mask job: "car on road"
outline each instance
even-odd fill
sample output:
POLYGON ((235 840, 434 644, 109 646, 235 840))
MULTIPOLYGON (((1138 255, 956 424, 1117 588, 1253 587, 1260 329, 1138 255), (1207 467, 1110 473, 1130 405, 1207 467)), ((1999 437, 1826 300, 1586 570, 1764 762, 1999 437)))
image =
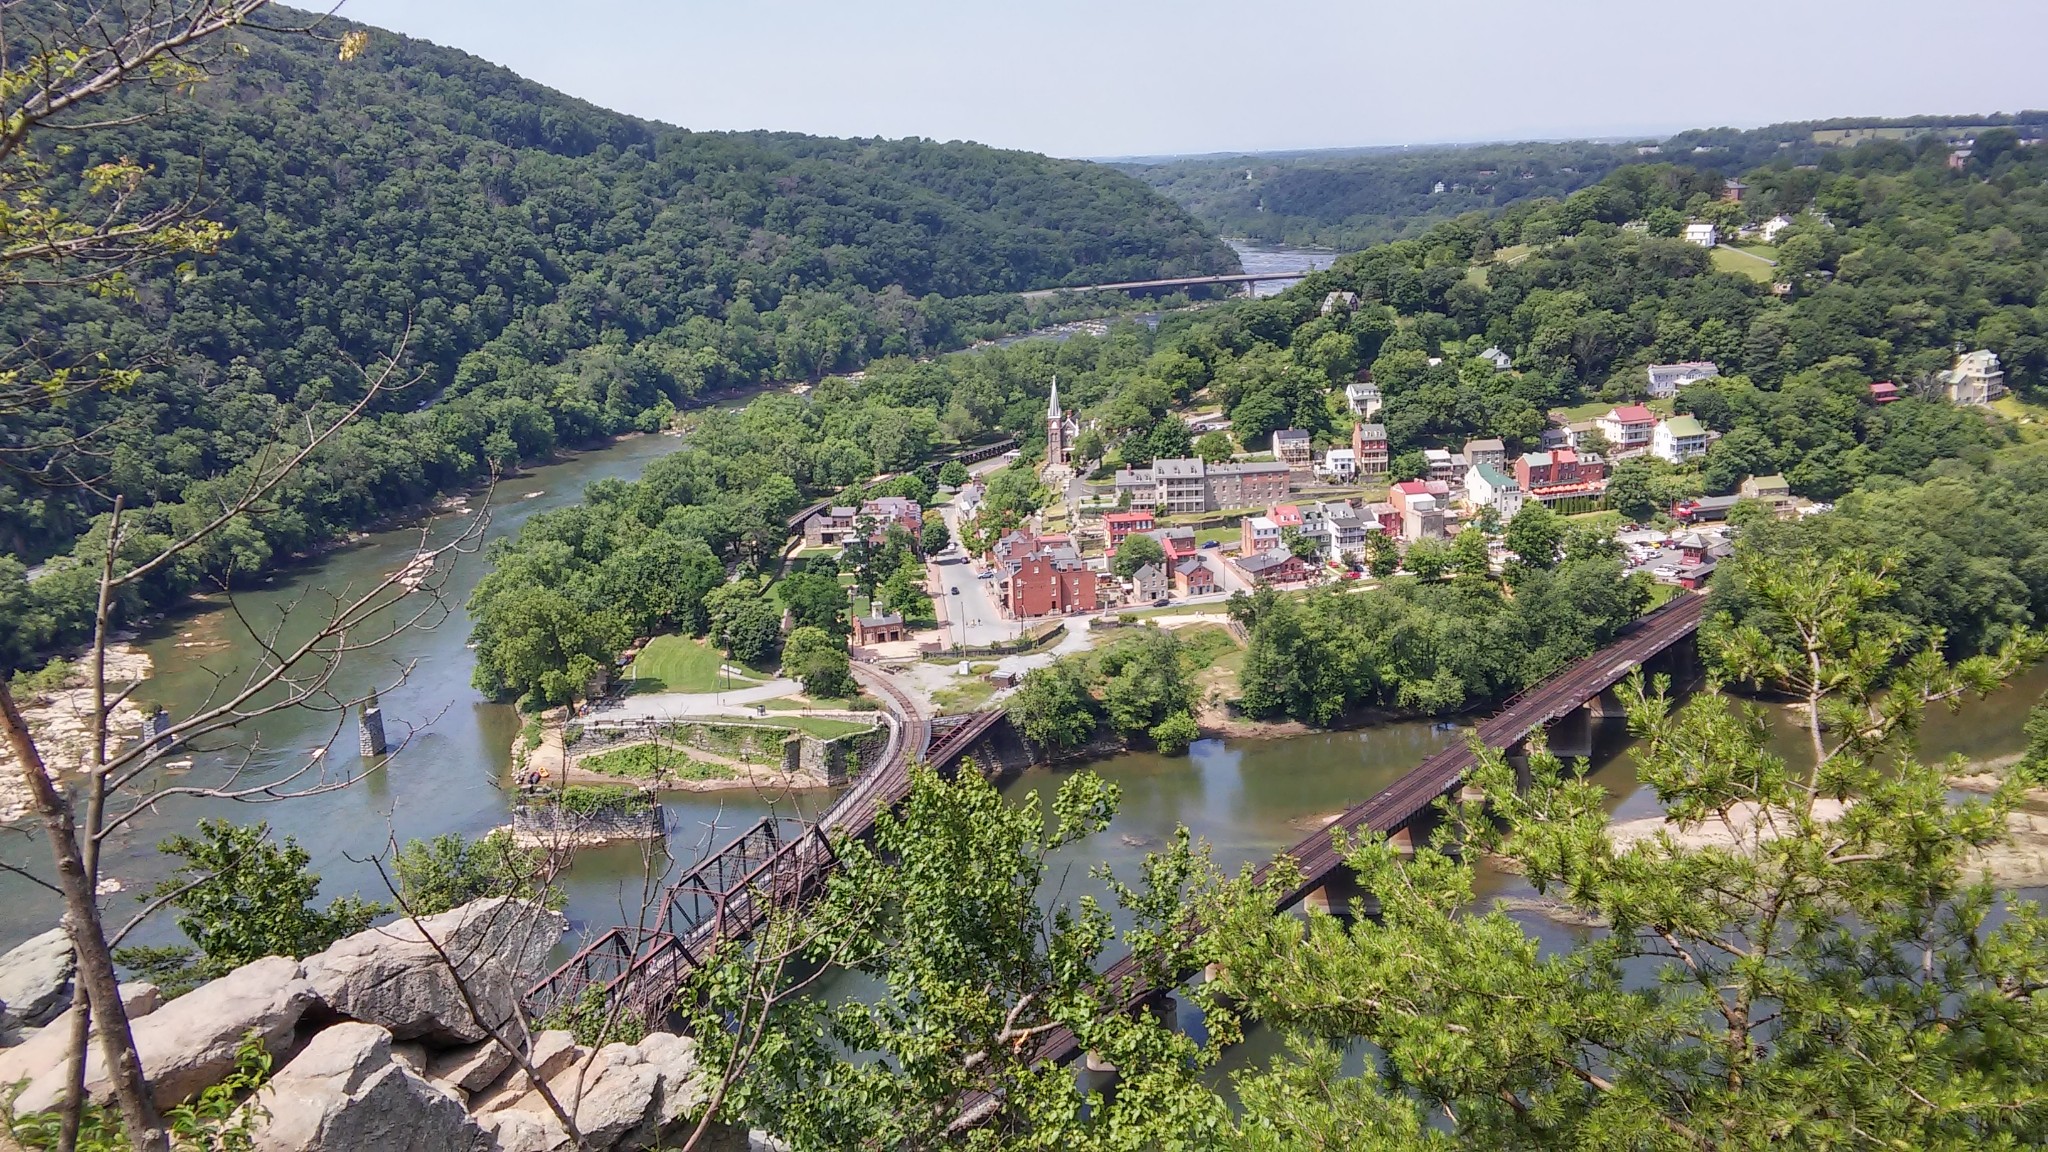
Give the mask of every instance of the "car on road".
POLYGON ((1155 598, 1151 605, 1156 608, 1169 606, 1170 600, 1165 597, 1155 598))
POLYGON ((950 589, 950 594, 956 596, 960 595, 960 586, 955 586, 950 589))

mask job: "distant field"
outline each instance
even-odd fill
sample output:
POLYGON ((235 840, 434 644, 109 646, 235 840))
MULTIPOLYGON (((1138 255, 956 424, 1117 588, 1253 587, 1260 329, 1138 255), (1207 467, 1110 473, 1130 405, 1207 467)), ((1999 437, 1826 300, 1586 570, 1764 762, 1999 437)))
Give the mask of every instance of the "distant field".
POLYGON ((1717 271, 1746 276, 1762 283, 1769 283, 1775 278, 1775 265, 1768 259, 1744 250, 1724 245, 1715 247, 1710 253, 1711 263, 1717 271))
POLYGON ((742 676, 722 676, 719 670, 724 660, 722 652, 707 640, 675 635, 663 635, 652 639, 629 668, 629 675, 639 692, 663 691, 689 693, 717 692, 728 687, 748 687, 760 683, 758 679, 742 676))

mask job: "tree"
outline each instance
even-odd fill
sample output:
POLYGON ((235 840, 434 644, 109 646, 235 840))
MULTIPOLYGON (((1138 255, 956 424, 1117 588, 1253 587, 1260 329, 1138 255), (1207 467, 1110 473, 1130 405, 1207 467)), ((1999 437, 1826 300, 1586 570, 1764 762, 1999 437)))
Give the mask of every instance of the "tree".
POLYGON ((970 482, 971 476, 966 466, 956 459, 947 461, 939 470, 938 480, 941 485, 957 489, 970 482))
POLYGON ((1403 566, 1419 579, 1426 582, 1441 579, 1452 566, 1451 547, 1442 539, 1425 537, 1411 542, 1408 546, 1403 559, 1403 566))
POLYGON ((815 700, 848 697, 858 690, 851 677, 849 655, 844 641, 816 627, 799 627, 791 632, 783 651, 783 673, 803 683, 805 694, 815 700))
POLYGON ((1368 570, 1373 577, 1383 579, 1393 576, 1400 568, 1400 551, 1393 537, 1387 533, 1374 531, 1367 534, 1365 547, 1368 570))
POLYGON ((929 557, 938 555, 952 544, 952 534, 941 516, 935 513, 927 515, 923 523, 919 541, 919 550, 922 555, 929 557))
POLYGON ((1567 525, 1559 516, 1539 501, 1530 500, 1509 521, 1504 536, 1505 545, 1525 566, 1546 569, 1556 566, 1565 538, 1567 525))
POLYGON ((1071 459, 1077 464, 1090 463, 1101 459, 1105 450, 1102 434, 1092 426, 1085 429, 1076 437, 1071 449, 1071 459))
POLYGON ((1460 575, 1486 577, 1491 575, 1491 562, 1486 537, 1477 527, 1467 527, 1461 531, 1452 543, 1450 559, 1450 568, 1460 575))
POLYGON ((1176 712, 1189 710, 1194 700, 1194 686, 1182 664, 1180 643, 1171 631, 1148 627, 1104 650, 1097 657, 1097 670, 1103 678, 1101 689, 1103 709, 1111 726, 1126 736, 1150 730, 1176 712))
POLYGON ((705 599, 710 619, 712 640, 725 649, 729 658, 743 664, 759 665, 773 653, 780 638, 781 617, 757 581, 742 579, 721 586, 705 599))
POLYGON ((1095 704, 1079 671, 1070 664, 1056 661, 1051 665, 1027 673, 1006 705, 1011 720, 1027 739, 1050 750, 1063 751, 1080 746, 1092 736, 1098 722, 1095 704))
POLYGON ((239 826, 224 820, 201 819, 195 836, 176 835, 159 844, 159 851, 183 861, 148 897, 177 909, 176 924, 193 946, 120 949, 116 958, 165 988, 172 997, 269 954, 300 958, 323 949, 341 937, 361 930, 391 908, 350 895, 338 898, 325 910, 314 908, 321 879, 306 869, 311 856, 288 836, 281 846, 270 839, 267 823, 239 826))
POLYGON ((1912 758, 1912 733, 1923 706, 1989 690, 2041 647, 2030 641, 1950 667, 1931 649, 1877 652, 1862 629, 1886 630, 1866 562, 1805 558, 1759 580, 1757 616, 1728 622, 1706 638, 1717 669, 1803 696, 1817 679, 1823 722, 1807 723, 1817 758, 1800 764, 1775 754, 1756 714, 1713 687, 1679 710, 1638 677, 1626 689, 1640 775, 1665 808, 1651 834, 1621 836, 1602 788, 1540 750, 1530 755, 1527 786, 1501 753, 1487 749, 1432 844, 1407 859, 1382 837, 1342 838, 1341 848, 1379 913, 1350 927, 1314 913, 1307 928, 1272 913, 1271 894, 1244 881, 1203 912, 1222 996, 1242 997, 1247 1012, 1288 1032, 1304 1061, 1254 1075, 1240 1088, 1247 1102, 1285 1098, 1297 1106, 1275 1124, 1359 1130, 1395 1123, 1398 1147, 1430 1147, 1429 1126, 1455 1131, 1457 1147, 2032 1147, 2048 1137, 2048 1102, 2034 1073, 2048 1057, 2048 1008, 2038 995, 2044 923, 2030 903, 2006 920, 1973 855, 2004 838, 2012 795, 1952 802, 1942 770, 1912 758), (1502 857, 1565 916, 1597 916, 1604 931, 1541 944, 1503 911, 1472 912, 1475 852, 1502 857), (1335 1054, 1364 1045, 1394 1088, 1343 1073, 1335 1054))
POLYGON ((1141 533, 1130 533, 1117 548, 1111 566, 1113 573, 1121 579, 1129 580, 1138 569, 1150 564, 1163 564, 1165 559, 1163 547, 1153 536, 1141 533))
POLYGON ((763 936, 770 955, 797 953, 861 975, 873 994, 842 1002, 787 993, 810 979, 762 963, 736 944, 722 949, 681 999, 710 1068, 745 1067, 713 1105, 727 1121, 768 1128, 797 1148, 1082 1148, 1213 1147, 1229 1125, 1228 1109, 1199 1079, 1215 1055, 1147 1012, 1130 1012, 1095 973, 1112 941, 1127 946, 1146 972, 1173 972, 1191 962, 1185 909, 1208 875, 1183 830, 1145 862, 1143 878, 1131 885, 1109 880, 1112 897, 1133 926, 1120 932, 1096 900, 1047 899, 1051 855, 1104 830, 1119 803, 1116 789, 1085 770, 1065 778, 1046 813, 1036 792, 1011 805, 975 770, 949 782, 920 766, 900 810, 879 815, 872 837, 844 844, 825 896, 815 908, 783 916, 763 936), (1069 1071, 1031 1067, 1038 1040, 1065 1025, 1083 1047, 1117 1063, 1125 1089, 1113 1095, 1078 1093, 1069 1071), (961 1109, 979 1108, 970 1135, 961 1109))
POLYGON ((1298 528, 1290 526, 1282 530, 1282 544, 1292 556, 1303 561, 1315 561, 1321 556, 1322 544, 1316 537, 1309 535, 1298 528))
POLYGON ((427 840, 410 840, 391 858, 399 903, 413 916, 431 916, 480 899, 503 897, 537 901, 559 908, 565 895, 548 883, 546 858, 540 852, 518 847, 507 832, 499 829, 473 841, 456 832, 446 833, 427 840))
POLYGON ((1616 465, 1609 479, 1606 495, 1607 506, 1636 522, 1647 521, 1660 510, 1653 486, 1653 478, 1649 466, 1639 460, 1626 460, 1616 465))
POLYGON ((1160 751, 1169 755, 1178 755, 1186 752, 1201 735, 1199 726, 1190 711, 1181 710, 1172 713, 1151 728, 1150 735, 1155 745, 1160 751))
POLYGON ((844 637, 850 628, 843 614, 849 602, 846 591, 833 576, 819 570, 807 569, 793 573, 782 581, 777 589, 791 616, 794 626, 820 629, 831 635, 844 637))
POLYGON ((1233 457, 1235 448, 1228 433, 1218 430, 1205 433, 1194 442, 1193 449, 1196 456, 1210 464, 1227 462, 1233 457))

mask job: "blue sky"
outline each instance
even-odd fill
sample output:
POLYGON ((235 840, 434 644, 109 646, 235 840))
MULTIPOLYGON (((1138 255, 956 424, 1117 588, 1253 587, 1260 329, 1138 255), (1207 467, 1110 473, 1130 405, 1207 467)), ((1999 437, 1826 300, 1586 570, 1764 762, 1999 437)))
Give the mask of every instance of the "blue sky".
POLYGON ((2048 0, 1723 0, 1715 5, 1654 0, 1287 0, 1047 0, 1030 4, 924 0, 855 3, 818 0, 347 0, 343 16, 460 48, 605 107, 699 129, 769 128, 832 135, 962 139, 1078 157, 1634 134, 1834 116, 2003 111, 2048 107, 2048 81, 2034 60, 2048 32, 2048 0))

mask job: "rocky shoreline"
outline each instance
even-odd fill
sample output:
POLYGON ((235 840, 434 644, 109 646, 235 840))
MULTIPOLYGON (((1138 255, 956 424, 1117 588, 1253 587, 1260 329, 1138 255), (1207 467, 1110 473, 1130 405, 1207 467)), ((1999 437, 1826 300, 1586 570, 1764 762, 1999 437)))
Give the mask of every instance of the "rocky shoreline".
MULTIPOLYGON (((89 760, 94 693, 76 676, 71 683, 34 701, 18 701, 47 767, 58 776, 79 772, 89 760)), ((30 795, 20 762, 5 743, 0 741, 0 825, 21 820, 29 813, 30 795)), ((110 686, 136 683, 147 679, 152 671, 151 660, 129 637, 108 645, 105 668, 110 686)), ((110 733, 117 745, 140 734, 144 715, 131 699, 116 704, 110 718, 110 733)))

